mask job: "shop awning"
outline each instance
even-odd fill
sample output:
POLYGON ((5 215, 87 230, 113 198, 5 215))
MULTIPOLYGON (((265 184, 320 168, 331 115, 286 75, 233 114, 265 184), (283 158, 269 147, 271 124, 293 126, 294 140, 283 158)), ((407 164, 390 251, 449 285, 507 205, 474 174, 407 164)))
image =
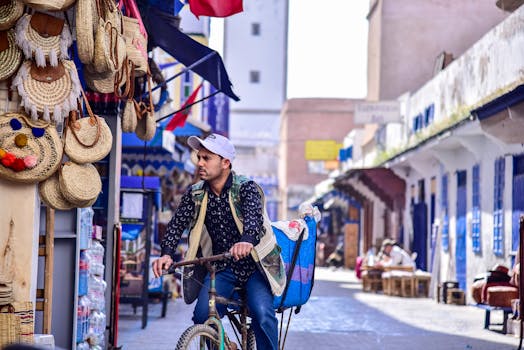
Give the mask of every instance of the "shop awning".
POLYGON ((405 192, 406 186, 404 180, 398 176, 389 168, 377 167, 379 168, 356 169, 352 169, 337 178, 335 182, 335 187, 342 186, 349 186, 348 179, 356 179, 360 181, 374 193, 378 197, 383 201, 390 210, 394 210, 395 207, 402 207, 405 202, 405 192))
POLYGON ((236 101, 240 100, 232 90, 232 84, 230 81, 222 59, 218 53, 206 46, 199 43, 180 31, 171 19, 171 15, 153 7, 149 7, 144 17, 144 23, 148 32, 152 46, 158 46, 177 60, 194 72, 209 82, 218 90, 236 101))
POLYGON ((506 143, 524 143, 524 138, 521 133, 524 128, 524 85, 521 85, 516 88, 478 108, 470 112, 479 119, 482 130, 506 143))

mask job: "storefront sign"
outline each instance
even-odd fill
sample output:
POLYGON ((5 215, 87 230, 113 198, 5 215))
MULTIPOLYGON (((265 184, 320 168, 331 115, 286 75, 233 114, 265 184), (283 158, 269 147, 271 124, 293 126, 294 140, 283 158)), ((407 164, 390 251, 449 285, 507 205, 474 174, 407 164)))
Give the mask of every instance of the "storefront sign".
POLYGON ((308 140, 305 144, 305 156, 306 160, 337 160, 339 154, 339 150, 342 148, 342 144, 337 142, 333 140, 308 140))
POLYGON ((399 123, 401 122, 400 107, 400 101, 379 101, 377 102, 364 102, 356 105, 355 108, 354 120, 355 124, 376 124, 399 123))

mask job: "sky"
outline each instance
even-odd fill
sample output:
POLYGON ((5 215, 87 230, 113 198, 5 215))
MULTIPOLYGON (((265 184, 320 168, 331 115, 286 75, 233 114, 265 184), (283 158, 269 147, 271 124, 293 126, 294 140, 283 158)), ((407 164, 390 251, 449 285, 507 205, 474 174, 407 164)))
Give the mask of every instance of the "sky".
POLYGON ((367 76, 367 36, 368 24, 366 17, 369 7, 369 0, 289 0, 288 66, 288 98, 305 97, 323 97, 362 98, 366 96, 367 90, 366 84, 367 76))
MULTIPOLYGON (((368 24, 366 17, 369 7, 369 0, 289 0, 288 65, 288 98, 312 97, 365 98, 367 91, 367 36, 368 24)), ((221 19, 212 19, 211 24, 211 31, 210 46, 220 52, 222 45, 221 34, 223 30, 223 23, 221 19)))

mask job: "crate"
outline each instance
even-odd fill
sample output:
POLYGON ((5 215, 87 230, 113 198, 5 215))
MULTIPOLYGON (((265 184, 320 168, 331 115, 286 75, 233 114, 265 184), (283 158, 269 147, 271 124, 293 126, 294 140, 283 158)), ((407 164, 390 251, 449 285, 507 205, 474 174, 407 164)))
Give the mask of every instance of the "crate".
POLYGON ((446 303, 448 304, 461 305, 465 305, 465 294, 463 290, 456 288, 449 288, 451 289, 447 289, 446 299, 446 303))

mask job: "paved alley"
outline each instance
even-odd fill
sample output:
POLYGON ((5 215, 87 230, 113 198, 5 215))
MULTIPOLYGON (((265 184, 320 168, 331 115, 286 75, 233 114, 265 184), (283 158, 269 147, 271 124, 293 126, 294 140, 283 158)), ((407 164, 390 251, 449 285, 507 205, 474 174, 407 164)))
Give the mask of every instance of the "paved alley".
MULTIPOLYGON (((379 294, 363 293, 359 282, 352 271, 317 268, 315 285, 311 299, 297 315, 293 315, 285 349, 337 349, 380 350, 414 349, 435 350, 448 349, 503 350, 516 349, 518 345, 518 338, 483 329, 484 312, 474 307, 437 304, 433 299, 392 297, 379 294)), ((166 318, 160 318, 160 305, 150 305, 149 322, 145 331, 140 328, 140 308, 134 316, 131 307, 122 304, 121 309, 119 336, 119 344, 125 350, 153 349, 158 350, 174 349, 178 338, 185 328, 191 324, 191 316, 193 305, 186 305, 179 299, 170 303, 166 318)), ((492 318, 497 321, 498 313, 494 312, 492 318)))

